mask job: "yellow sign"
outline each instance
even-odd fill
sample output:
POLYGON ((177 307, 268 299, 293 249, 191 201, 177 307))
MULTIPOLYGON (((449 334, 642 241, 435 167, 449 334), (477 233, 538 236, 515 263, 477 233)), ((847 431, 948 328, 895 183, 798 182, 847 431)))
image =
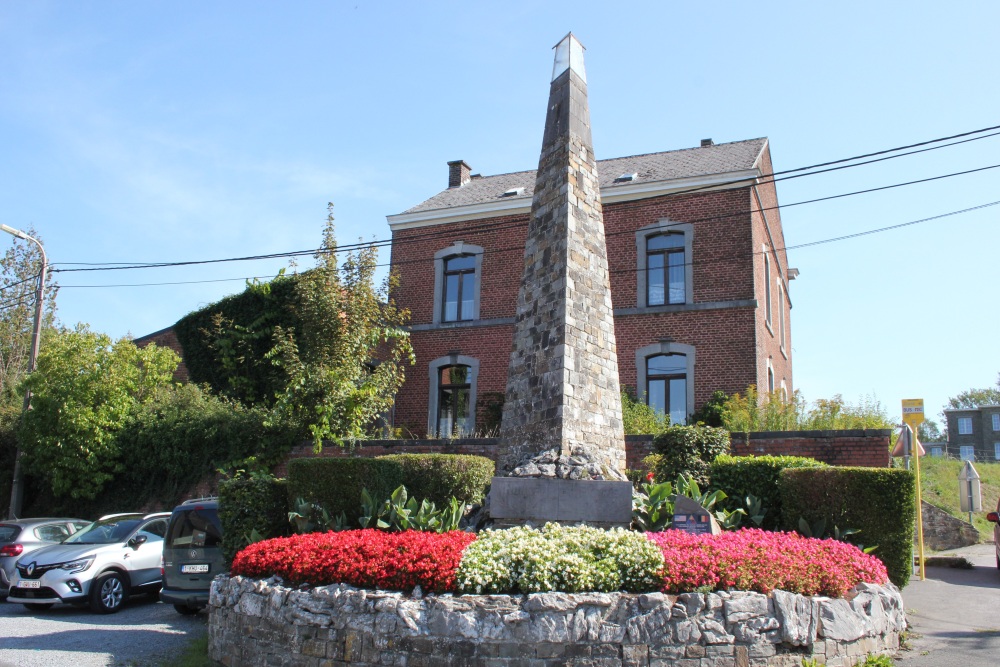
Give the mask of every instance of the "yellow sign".
POLYGON ((902 399, 902 411, 903 421, 916 433, 919 426, 924 420, 924 410, 923 399, 902 399))

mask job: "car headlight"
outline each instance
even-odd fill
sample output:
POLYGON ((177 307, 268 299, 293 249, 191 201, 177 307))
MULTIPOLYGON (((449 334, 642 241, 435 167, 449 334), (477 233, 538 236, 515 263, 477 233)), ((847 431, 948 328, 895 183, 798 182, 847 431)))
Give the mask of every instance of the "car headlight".
POLYGON ((59 566, 59 568, 70 573, 80 572, 89 568, 94 561, 94 557, 89 557, 68 562, 59 566))

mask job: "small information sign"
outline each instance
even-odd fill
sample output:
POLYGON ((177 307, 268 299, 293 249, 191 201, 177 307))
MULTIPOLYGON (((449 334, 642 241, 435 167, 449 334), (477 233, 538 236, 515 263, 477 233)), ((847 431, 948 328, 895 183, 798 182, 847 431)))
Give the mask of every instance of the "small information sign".
POLYGON ((924 403, 923 399, 902 399, 902 414, 904 423, 910 426, 910 427, 915 434, 919 426, 924 420, 924 403))
POLYGON ((675 504, 672 527, 693 534, 719 534, 722 530, 710 513, 703 507, 691 499, 680 495, 675 498, 675 504))

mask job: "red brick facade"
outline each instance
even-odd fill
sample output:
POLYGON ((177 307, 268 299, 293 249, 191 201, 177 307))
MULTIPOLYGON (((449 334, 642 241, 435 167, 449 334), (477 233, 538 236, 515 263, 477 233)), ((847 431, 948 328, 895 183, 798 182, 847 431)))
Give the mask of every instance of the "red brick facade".
POLYGON ((187 382, 189 378, 188 370, 184 361, 183 350, 172 327, 171 327, 134 339, 135 346, 142 347, 151 344, 169 348, 175 352, 180 358, 180 362, 173 375, 175 381, 183 383, 187 382))
MULTIPOLYGON (((775 188, 766 176, 772 171, 766 142, 755 166, 761 177, 729 188, 653 196, 618 197, 603 207, 615 319, 619 370, 622 386, 635 393, 637 381, 636 350, 666 340, 695 349, 693 405, 689 409, 697 409, 717 390, 742 393, 752 383, 762 391, 768 386, 768 367, 772 369, 774 389, 792 391, 789 276, 775 188), (688 225, 693 238, 690 255, 692 296, 688 304, 674 307, 640 308, 637 281, 638 267, 637 230, 664 221, 688 225), (766 321, 765 251, 770 261, 772 313, 770 325, 766 321), (784 315, 785 345, 779 345, 780 313, 784 315)), ((449 210, 443 210, 442 221, 426 220, 418 225, 393 224, 392 266, 401 281, 394 295, 399 305, 411 310, 412 340, 418 363, 407 369, 407 381, 397 397, 393 423, 406 437, 423 437, 429 434, 430 362, 453 353, 479 360, 477 396, 505 390, 513 333, 512 321, 521 276, 528 212, 446 222, 449 210), (471 322, 434 324, 435 254, 458 242, 482 247, 479 318, 471 322)), ((482 434, 485 415, 479 410, 476 431, 482 434)))

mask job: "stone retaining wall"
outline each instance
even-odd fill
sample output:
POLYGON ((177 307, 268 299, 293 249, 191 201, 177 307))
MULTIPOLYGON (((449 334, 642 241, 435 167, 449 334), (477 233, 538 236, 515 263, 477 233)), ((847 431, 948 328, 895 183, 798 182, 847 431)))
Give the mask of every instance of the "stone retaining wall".
POLYGON ((949 514, 945 511, 922 500, 922 514, 924 542, 926 547, 935 551, 940 551, 978 544, 980 540, 980 535, 977 529, 971 524, 949 514))
POLYGON ((899 634, 906 626, 901 596, 895 587, 860 584, 847 599, 809 598, 778 590, 770 596, 749 592, 689 593, 680 595, 611 593, 456 596, 360 590, 343 584, 304 590, 286 589, 277 579, 257 580, 221 575, 213 582, 209 607, 209 657, 229 667, 241 665, 302 665, 312 667, 339 665, 418 667, 426 666, 541 667, 560 665, 584 665, 594 667, 800 667, 803 656, 831 666, 855 665, 870 653, 892 653, 898 648, 899 634))

